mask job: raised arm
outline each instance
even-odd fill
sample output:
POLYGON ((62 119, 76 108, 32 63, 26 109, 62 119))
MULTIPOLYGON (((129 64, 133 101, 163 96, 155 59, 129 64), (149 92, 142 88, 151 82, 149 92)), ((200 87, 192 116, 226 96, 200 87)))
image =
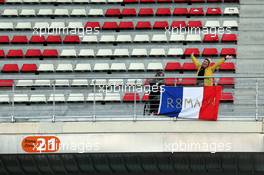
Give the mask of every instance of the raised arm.
POLYGON ((191 55, 192 62, 195 64, 196 68, 199 68, 201 65, 197 58, 195 57, 193 53, 191 55))
POLYGON ((221 60, 217 62, 211 67, 214 72, 215 70, 216 69, 220 66, 220 65, 226 61, 226 59, 230 59, 233 57, 228 55, 227 56, 220 59, 221 60))

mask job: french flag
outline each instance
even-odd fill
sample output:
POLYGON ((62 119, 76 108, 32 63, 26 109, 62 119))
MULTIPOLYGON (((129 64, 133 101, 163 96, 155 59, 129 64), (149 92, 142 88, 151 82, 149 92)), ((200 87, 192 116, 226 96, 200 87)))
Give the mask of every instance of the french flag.
POLYGON ((166 115, 172 117, 185 118, 190 119, 211 120, 216 121, 218 116, 218 112, 222 89, 221 86, 216 86, 194 87, 180 87, 162 86, 161 89, 160 102, 159 107, 158 114, 162 115, 166 115))

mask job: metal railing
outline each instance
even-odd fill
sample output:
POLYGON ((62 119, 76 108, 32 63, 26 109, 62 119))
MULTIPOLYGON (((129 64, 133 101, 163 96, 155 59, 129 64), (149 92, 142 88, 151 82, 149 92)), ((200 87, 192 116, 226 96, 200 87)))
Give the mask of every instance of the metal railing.
MULTIPOLYGON (((131 78, 117 77, 111 78, 100 77, 68 79, 52 79, 48 80, 38 79, 24 79, 14 80, 12 87, 2 87, 0 91, 0 122, 7 122, 44 121, 102 121, 125 120, 129 121, 146 120, 186 120, 179 118, 172 118, 164 116, 156 115, 156 109, 155 105, 159 105, 159 94, 150 95, 151 90, 156 84, 152 82, 155 81, 161 84, 168 84, 172 86, 180 86, 183 84, 182 79, 191 80, 186 83, 195 86, 196 76, 183 75, 176 78, 164 77, 129 77, 131 78)), ((233 86, 231 81, 223 91, 228 95, 233 94, 234 100, 222 99, 219 111, 219 120, 262 120, 264 113, 264 76, 214 76, 212 77, 198 77, 201 78, 214 78, 215 82, 222 78, 233 78, 235 82, 233 86)))

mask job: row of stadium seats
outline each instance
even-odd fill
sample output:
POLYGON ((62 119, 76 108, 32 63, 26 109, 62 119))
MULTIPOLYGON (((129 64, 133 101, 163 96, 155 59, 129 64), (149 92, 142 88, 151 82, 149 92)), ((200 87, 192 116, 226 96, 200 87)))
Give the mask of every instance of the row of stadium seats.
MULTIPOLYGON (((151 62, 145 67, 144 63, 130 63, 128 69, 127 68, 125 63, 112 63, 111 66, 107 63, 95 63, 92 71, 91 64, 87 63, 79 63, 74 66, 75 65, 69 64, 65 64, 61 63, 56 66, 56 70, 54 64, 39 64, 39 67, 35 64, 23 64, 20 70, 18 65, 16 64, 4 64, 1 71, 4 73, 16 73, 20 72, 24 73, 29 72, 33 73, 36 72, 71 72, 75 71, 79 72, 104 71, 154 71, 158 70, 173 71, 196 71, 197 69, 193 63, 185 63, 181 66, 179 62, 168 62, 165 67, 166 68, 163 68, 163 64, 160 62, 155 62, 153 63, 151 62)), ((225 63, 220 66, 220 71, 235 71, 235 67, 233 63, 225 63)))
POLYGON ((202 35, 189 34, 191 35, 172 34, 168 38, 166 34, 153 34, 152 36, 146 35, 141 34, 135 35, 133 41, 131 35, 112 35, 106 34, 108 35, 100 35, 100 38, 94 35, 85 36, 81 38, 77 35, 67 35, 63 37, 59 35, 49 35, 45 37, 44 36, 34 35, 28 38, 27 36, 23 35, 15 35, 9 38, 9 36, 5 35, 0 36, 0 44, 27 44, 29 43, 34 44, 38 43, 39 44, 68 44, 91 43, 122 43, 127 42, 125 43, 138 42, 194 42, 218 42, 220 41, 224 43, 227 42, 237 42, 237 34, 223 34, 219 40, 220 36, 216 34, 205 34, 202 39, 202 35))
POLYGON ((137 13, 136 8, 123 8, 125 9, 114 8, 106 9, 105 11, 102 9, 89 9, 88 13, 85 9, 71 9, 73 10, 65 9, 39 9, 38 11, 35 9, 21 9, 20 11, 17 9, 5 9, 1 14, 1 16, 13 17, 22 16, 78 16, 96 16, 115 17, 138 16, 169 16, 173 15, 178 16, 201 16, 208 15, 206 16, 219 15, 239 15, 239 11, 237 7, 226 7, 223 13, 221 8, 218 7, 214 8, 207 8, 206 13, 202 7, 197 8, 189 8, 191 9, 183 8, 174 8, 173 12, 170 8, 157 8, 156 10, 152 8, 140 8, 137 13))
MULTIPOLYGON (((179 21, 173 20, 170 25, 168 21, 156 21, 153 23, 149 21, 139 21, 134 23, 133 21, 122 21, 118 24, 117 22, 106 22, 102 23, 102 25, 98 22, 86 22, 84 26, 82 22, 69 22, 67 26, 65 22, 33 22, 17 22, 15 25, 15 22, 0 22, 0 30, 19 30, 46 29, 50 29, 50 30, 54 29, 58 30, 59 29, 76 29, 77 31, 86 27, 85 31, 89 28, 93 29, 114 30, 139 30, 143 29, 145 30, 158 29, 187 28, 185 29, 194 28, 200 28, 204 27, 209 28, 213 28, 220 27, 220 21, 213 21, 209 20, 203 25, 202 21, 198 20, 188 21, 189 22, 183 21, 179 21)), ((226 28, 238 28, 238 23, 234 20, 224 20, 223 24, 222 26, 226 28)))
MULTIPOLYGON (((54 85, 58 87, 61 86, 67 87, 72 86, 70 87, 87 86, 85 87, 92 86, 120 86, 124 85, 129 86, 139 86, 148 85, 148 81, 147 80, 139 79, 126 79, 128 80, 120 79, 92 79, 94 80, 81 79, 65 80, 59 79, 54 81, 52 80, 17 80, 17 82, 14 82, 14 80, 0 80, 0 87, 12 87, 13 85, 16 87, 50 87, 54 85)), ((192 78, 165 78, 164 80, 164 84, 170 86, 180 85, 184 86, 188 85, 191 86, 195 86, 196 84, 196 79, 192 78)), ((217 84, 223 86, 232 86, 236 83, 235 82, 234 78, 221 78, 217 81, 214 82, 217 84)))
MULTIPOLYGON (((88 95, 81 93, 70 93, 69 95, 61 94, 51 94, 47 96, 45 95, 47 94, 30 94, 32 95, 24 94, 15 94, 11 96, 12 95, 4 94, 0 95, 0 103, 10 103, 13 101, 16 103, 41 103, 54 102, 52 101, 59 102, 91 102, 95 101, 100 102, 132 102, 136 101, 138 102, 143 101, 143 102, 148 100, 150 95, 146 94, 144 94, 140 99, 140 95, 137 93, 125 93, 121 99, 121 93, 106 93, 105 95, 102 93, 89 93, 88 95)), ((226 101, 226 96, 227 94, 232 96, 232 94, 230 93, 223 93, 222 97, 220 101, 226 101)))
MULTIPOLYGON (((182 48, 170 48, 166 49, 162 48, 153 48, 149 49, 141 48, 135 48, 131 50, 127 49, 123 49, 119 48, 120 49, 98 49, 97 52, 93 49, 80 49, 77 55, 77 51, 73 49, 62 49, 59 54, 57 49, 45 49, 42 51, 39 49, 28 49, 24 54, 22 49, 11 49, 5 52, 4 50, 0 50, 0 58, 21 58, 25 57, 27 58, 34 57, 41 58, 39 57, 46 58, 55 58, 59 57, 63 58, 68 57, 118 57, 136 57, 157 56, 162 57, 169 56, 189 56, 193 53, 197 56, 201 55, 204 56, 214 56, 218 55, 217 49, 213 48, 204 48, 202 54, 198 48, 186 48, 185 50, 182 48)), ((236 48, 222 48, 220 54, 221 56, 228 55, 236 55, 236 48)))
POLYGON ((228 3, 237 3, 240 1, 238 0, 0 0, 0 4, 9 3, 50 3, 63 3, 61 4, 68 3, 107 3, 111 4, 112 3, 157 3, 173 3, 171 2, 178 3, 219 3, 223 3, 221 2, 228 3))

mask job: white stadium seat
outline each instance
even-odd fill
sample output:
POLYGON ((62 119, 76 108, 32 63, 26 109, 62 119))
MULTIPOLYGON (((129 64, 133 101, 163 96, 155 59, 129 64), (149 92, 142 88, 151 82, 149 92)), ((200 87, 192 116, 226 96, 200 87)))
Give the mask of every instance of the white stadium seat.
POLYGON ((65 28, 65 23, 63 22, 51 22, 50 24, 50 28, 63 29, 65 28))
POLYGON ((210 20, 206 21, 205 26, 206 27, 213 28, 220 27, 220 22, 218 21, 210 21, 212 20, 208 21, 210 20))
POLYGON ((9 103, 10 101, 9 95, 7 94, 0 94, 0 103, 9 103))
POLYGON ((112 56, 112 54, 113 54, 111 49, 98 49, 96 56, 99 57, 105 57, 112 56))
POLYGON ((35 80, 34 85, 35 86, 51 86, 51 84, 50 80, 35 80))
POLYGON ((97 43, 98 41, 97 36, 95 35, 87 35, 83 37, 82 40, 83 43, 97 43))
POLYGON ((54 14, 56 16, 69 16, 69 12, 68 9, 55 9, 54 14))
POLYGON ((72 49, 63 49, 60 54, 60 57, 76 57, 76 50, 72 49))
POLYGON ((16 86, 21 87, 29 87, 33 86, 33 80, 18 80, 16 86))
POLYGON ((88 63, 80 63, 76 64, 76 65, 74 69, 74 71, 91 71, 91 65, 88 63))
POLYGON ((107 84, 107 80, 105 79, 93 79, 92 81, 91 79, 91 84, 89 85, 94 86, 99 86, 106 85, 107 84))
POLYGON ((69 80, 65 79, 59 79, 55 80, 55 85, 58 86, 69 86, 70 85, 69 80))
POLYGON ((38 13, 36 14, 39 16, 52 16, 53 14, 53 10, 51 9, 39 9, 38 13))
POLYGON ((7 0, 4 2, 9 3, 23 3, 23 1, 21 0, 7 0))
POLYGON ((94 57, 95 55, 94 50, 92 49, 81 49, 79 52, 78 56, 81 57, 94 57))
POLYGON ((108 71, 110 68, 108 63, 95 63, 93 71, 108 71))
POLYGON ((52 64, 39 64, 38 69, 39 72, 54 72, 55 68, 54 70, 54 65, 52 64))
POLYGON ((35 24, 33 28, 40 28, 38 29, 45 28, 49 28, 49 23, 47 22, 35 22, 35 24))
POLYGON ((70 93, 68 97, 67 102, 81 102, 85 101, 84 96, 82 93, 70 93))
POLYGON ((150 39, 149 35, 137 34, 139 35, 135 35, 134 40, 134 42, 149 42, 150 40, 150 39))
POLYGON ((186 41, 189 42, 201 42, 202 40, 201 36, 198 34, 188 34, 186 37, 186 41))
POLYGON ((90 0, 91 3, 106 3, 108 1, 106 0, 90 0))
POLYGON ((131 56, 138 56, 136 57, 143 56, 147 56, 147 50, 145 49, 133 49, 132 52, 131 56))
POLYGON ((22 9, 20 13, 20 16, 36 16, 36 13, 34 9, 22 9))
POLYGON ((57 72, 72 72, 73 71, 73 67, 72 64, 58 64, 57 68, 56 69, 57 72))
POLYGON ((32 29, 32 27, 31 22, 17 22, 16 27, 15 25, 15 29, 17 29, 20 30, 18 29, 24 30, 28 30, 32 29))
POLYGON ((49 99, 48 97, 48 102, 54 102, 52 101, 59 102, 65 102, 65 98, 64 94, 50 94, 49 99))
POLYGON ((131 35, 117 35, 116 42, 129 42, 127 43, 132 42, 132 39, 131 35))
POLYGON ((182 48, 169 48, 167 55, 170 56, 182 56, 183 54, 184 53, 182 48))
POLYGON ((149 57, 150 56, 167 56, 165 54, 165 50, 162 48, 152 48, 150 51, 149 57))
POLYGON ((23 3, 39 3, 39 0, 23 0, 23 3))
POLYGON ((100 42, 104 43, 108 43, 115 42, 115 36, 113 35, 101 35, 101 37, 99 41, 100 42))
POLYGON ((76 29, 80 28, 84 27, 83 26, 82 22, 69 22, 67 27, 71 29, 75 29, 76 27, 76 29))
POLYGON ((33 94, 30 96, 30 100, 29 101, 33 103, 34 102, 41 102, 45 103, 47 99, 46 100, 46 96, 43 94, 33 94))
POLYGON ((149 63, 147 67, 147 70, 152 71, 159 70, 163 70, 163 68, 162 63, 149 63))
POLYGON ((84 9, 73 9, 70 15, 73 16, 86 16, 87 14, 86 15, 86 10, 84 9))
POLYGON ((106 93, 105 96, 104 101, 109 101, 113 102, 117 101, 121 101, 121 98, 120 93, 106 93))
POLYGON ((238 22, 235 20, 225 20, 223 23, 223 27, 227 27, 234 28, 232 27, 237 28, 238 26, 238 22))
POLYGON ((11 22, 0 22, 0 30, 13 30, 14 28, 14 24, 11 22))
POLYGON ((152 37, 151 41, 154 42, 167 42, 167 36, 164 34, 154 34, 152 37))
POLYGON ((103 101, 104 99, 103 98, 103 94, 101 93, 89 93, 87 99, 88 102, 99 101, 103 101))
POLYGON ((109 79, 108 84, 110 86, 120 86, 124 84, 124 83, 123 79, 109 79))
POLYGON ((170 39, 169 38, 170 42, 181 42, 185 41, 185 35, 183 34, 171 34, 170 39))
POLYGON ((237 7, 226 7, 224 10, 224 15, 239 15, 239 11, 237 7))
POLYGON ((4 10, 1 15, 4 16, 10 16, 15 17, 13 16, 18 16, 18 10, 16 9, 4 9, 4 10))
POLYGON ((71 85, 72 86, 88 86, 89 84, 88 85, 88 80, 86 79, 73 79, 71 85))
POLYGON ((126 71, 126 67, 125 63, 112 63, 111 68, 110 67, 111 71, 126 71))
POLYGON ((117 56, 128 57, 129 56, 129 52, 128 49, 115 49, 114 52, 113 56, 117 56))
POLYGON ((139 86, 143 85, 143 80, 141 79, 128 79, 126 83, 126 85, 130 86, 134 86, 138 85, 139 86))
POLYGON ((21 103, 25 102, 29 102, 29 98, 27 94, 14 94, 13 98, 14 100, 14 102, 21 103))
POLYGON ((72 3, 72 0, 56 0, 57 3, 72 3))
POLYGON ((128 70, 131 71, 144 71, 145 69, 145 65, 142 63, 130 63, 128 70))
POLYGON ((88 15, 91 16, 103 16, 104 14, 103 9, 89 9, 88 15))

